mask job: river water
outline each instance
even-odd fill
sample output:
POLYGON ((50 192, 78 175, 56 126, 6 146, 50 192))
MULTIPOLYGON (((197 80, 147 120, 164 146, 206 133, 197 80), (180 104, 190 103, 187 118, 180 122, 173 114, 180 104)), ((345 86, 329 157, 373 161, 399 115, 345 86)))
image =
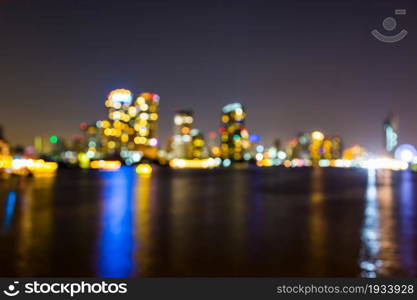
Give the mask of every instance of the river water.
POLYGON ((151 177, 145 178, 137 175, 134 168, 124 167, 115 172, 62 169, 54 177, 34 178, 12 178, 0 181, 0 276, 49 276, 154 277, 188 276, 195 277, 229 276, 272 277, 291 276, 386 277, 417 276, 417 173, 333 168, 234 168, 207 170, 174 170, 163 168, 155 169, 151 177))

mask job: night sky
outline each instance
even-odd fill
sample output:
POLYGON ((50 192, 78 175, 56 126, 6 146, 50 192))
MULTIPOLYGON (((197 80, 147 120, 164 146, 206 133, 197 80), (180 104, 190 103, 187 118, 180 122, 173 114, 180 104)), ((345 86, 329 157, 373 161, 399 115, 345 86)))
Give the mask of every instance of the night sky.
POLYGON ((158 93, 161 97, 159 131, 163 141, 172 133, 173 113, 180 109, 191 109, 195 111, 196 126, 206 132, 218 129, 221 107, 228 103, 238 101, 245 105, 248 114, 247 127, 250 133, 259 134, 265 144, 270 144, 276 137, 286 141, 301 131, 317 129, 342 136, 346 146, 360 144, 374 152, 382 148, 382 121, 391 109, 400 116, 400 142, 417 144, 417 1, 314 1, 212 0, 208 1, 72 0, 0 0, 0 121, 11 144, 30 144, 35 135, 56 135, 68 137, 79 133, 78 126, 81 121, 92 122, 106 117, 104 101, 109 91, 116 88, 127 88, 136 93, 147 91, 158 93), (390 16, 397 18, 398 26, 394 33, 406 28, 410 32, 405 39, 395 44, 378 42, 369 32, 374 28, 388 35, 382 26, 383 19, 390 16), (394 16, 395 8, 407 8, 407 16, 394 16))

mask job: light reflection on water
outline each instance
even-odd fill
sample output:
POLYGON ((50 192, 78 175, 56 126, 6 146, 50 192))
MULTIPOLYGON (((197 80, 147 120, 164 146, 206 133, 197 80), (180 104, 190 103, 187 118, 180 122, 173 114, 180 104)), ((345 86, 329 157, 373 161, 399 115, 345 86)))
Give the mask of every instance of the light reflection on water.
POLYGON ((326 252, 322 250, 326 247, 325 243, 326 239, 326 219, 324 214, 325 204, 325 199, 323 183, 323 169, 316 167, 312 169, 311 183, 310 208, 310 215, 308 227, 310 231, 310 238, 311 250, 310 259, 312 271, 311 272, 318 268, 322 269, 326 266, 324 262, 326 252))
POLYGON ((415 187, 412 176, 414 174, 410 171, 405 171, 401 173, 400 196, 400 213, 399 211, 400 237, 399 244, 402 246, 399 253, 403 269, 406 269, 410 271, 408 275, 415 277, 417 276, 417 244, 416 240, 417 236, 417 209, 416 200, 413 196, 415 187))
POLYGON ((12 220, 16 202, 16 192, 14 191, 12 191, 8 193, 4 216, 2 232, 4 233, 7 232, 10 226, 12 220))
POLYGON ((133 270, 134 242, 133 212, 134 206, 133 192, 135 176, 132 168, 123 167, 117 172, 100 172, 103 181, 102 194, 102 217, 101 221, 102 227, 100 236, 99 255, 99 277, 130 277, 133 270))
POLYGON ((31 180, 18 180, 16 184, 0 180, 0 224, 2 232, 0 236, 0 276, 101 276, 105 277, 154 276, 361 276, 368 277, 393 276, 416 276, 417 248, 417 225, 415 188, 416 174, 409 172, 385 172, 370 170, 366 175, 362 170, 310 169, 234 169, 198 171, 155 169, 151 177, 139 177, 133 168, 125 167, 117 172, 80 172, 76 170, 62 170, 56 178, 35 178, 31 180))
POLYGON ((361 276, 364 277, 374 278, 377 274, 377 270, 381 263, 379 259, 380 243, 380 228, 379 208, 376 181, 376 169, 368 169, 368 183, 366 191, 366 196, 365 200, 366 202, 364 214, 364 222, 361 235, 362 245, 360 257, 360 266, 362 270, 361 276))
POLYGON ((32 181, 21 180, 18 190, 20 203, 18 203, 20 207, 20 217, 17 224, 19 232, 18 239, 18 243, 16 264, 17 276, 38 276, 49 273, 49 260, 53 249, 54 213, 54 207, 53 205, 55 177, 42 177, 32 181))
POLYGON ((387 170, 380 170, 378 171, 370 169, 368 172, 368 184, 366 194, 366 203, 361 237, 362 245, 360 256, 360 266, 362 270, 361 277, 368 277, 415 276, 417 271, 416 266, 417 253, 416 246, 417 230, 416 232, 415 204, 416 200, 413 191, 414 185, 412 181, 412 173, 408 171, 399 172, 395 173, 387 170), (394 190, 396 186, 400 187, 398 191, 394 190))
POLYGON ((379 255, 381 262, 381 264, 377 272, 379 276, 388 276, 391 274, 400 274, 401 271, 399 262, 398 253, 397 232, 396 234, 397 225, 396 204, 393 197, 395 197, 393 188, 394 180, 392 171, 382 170, 377 173, 378 190, 380 221, 380 251, 379 255))
POLYGON ((152 259, 151 250, 153 237, 151 233, 151 193, 155 191, 155 186, 152 186, 153 181, 150 176, 138 176, 136 185, 135 218, 135 228, 137 229, 135 232, 135 239, 137 242, 135 260, 135 275, 141 275, 145 276, 149 271, 149 266, 151 265, 152 259))

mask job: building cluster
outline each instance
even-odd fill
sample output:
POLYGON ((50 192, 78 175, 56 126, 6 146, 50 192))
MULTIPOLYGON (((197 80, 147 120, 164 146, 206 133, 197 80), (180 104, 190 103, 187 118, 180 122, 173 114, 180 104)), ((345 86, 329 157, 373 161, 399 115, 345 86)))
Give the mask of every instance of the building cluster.
MULTIPOLYGON (((283 146, 278 139, 268 148, 262 144, 259 136, 249 133, 245 123, 247 114, 242 103, 231 103, 224 106, 221 111, 218 130, 210 132, 206 135, 195 126, 195 116, 192 110, 177 110, 173 118, 173 131, 165 146, 161 147, 158 132, 160 97, 156 94, 147 92, 135 94, 125 89, 117 89, 110 92, 104 102, 107 111, 105 118, 90 123, 84 122, 80 124, 80 133, 69 141, 57 136, 51 136, 47 138, 36 137, 33 146, 26 148, 24 155, 35 158, 70 164, 77 164, 83 168, 101 168, 106 161, 110 161, 112 169, 121 163, 129 165, 141 163, 151 163, 168 164, 173 167, 199 167, 228 166, 235 162, 253 162, 260 166, 330 166, 347 165, 346 161, 362 161, 368 158, 366 150, 358 145, 344 150, 341 137, 317 131, 302 132, 283 146)), ((384 147, 387 156, 391 158, 407 155, 417 157, 412 147, 398 147, 398 121, 392 113, 384 122, 384 147)), ((0 156, 9 155, 10 151, 0 129, 0 156)))
POLYGON ((78 163, 81 167, 89 167, 91 161, 102 160, 117 160, 129 165, 145 161, 165 164, 174 159, 187 160, 198 160, 217 159, 218 164, 227 166, 234 162, 255 161, 260 165, 278 165, 287 160, 297 159, 304 160, 311 160, 313 164, 317 164, 322 159, 338 159, 342 157, 342 142, 339 136, 328 136, 318 131, 299 134, 297 138, 290 141, 287 146, 281 149, 279 141, 269 148, 265 148, 260 142, 259 136, 251 135, 246 127, 246 112, 242 103, 231 103, 224 106, 221 111, 219 129, 205 136, 202 131, 195 127, 195 117, 192 110, 180 110, 175 113, 173 120, 173 133, 164 148, 160 147, 158 128, 160 97, 154 93, 142 93, 135 95, 130 91, 125 89, 117 89, 110 92, 104 103, 107 110, 107 118, 90 123, 84 122, 80 124, 81 133, 68 142, 57 136, 52 136, 47 139, 36 137, 33 151, 56 161, 74 164, 78 163))
POLYGON ((90 123, 84 122, 80 124, 80 128, 81 134, 74 137, 69 141, 57 136, 51 136, 48 140, 36 136, 34 146, 35 152, 61 162, 70 163, 78 163, 83 167, 88 167, 91 161, 97 160, 110 159, 122 161, 127 164, 133 164, 145 159, 152 161, 157 160, 157 151, 159 143, 157 135, 159 96, 153 93, 141 93, 135 96, 131 91, 124 89, 118 89, 110 92, 104 103, 107 110, 107 118, 90 123))
MULTIPOLYGON (((58 167, 57 162, 48 162, 41 159, 33 159, 29 157, 25 157, 21 151, 25 151, 19 147, 15 148, 14 151, 11 150, 8 143, 4 137, 1 125, 0 128, 0 179, 7 178, 13 175, 27 176, 29 175, 38 177, 39 176, 48 176, 53 175, 56 171, 58 167), (19 155, 12 156, 12 152, 19 155)), ((30 149, 26 151, 33 153, 30 149)))
POLYGON ((159 142, 157 136, 157 129, 159 98, 158 94, 150 93, 142 93, 134 97, 131 91, 124 89, 119 89, 111 92, 105 102, 108 112, 108 118, 97 121, 92 124, 83 123, 79 126, 83 133, 85 142, 84 146, 85 154, 88 159, 99 159, 108 158, 121 159, 130 164, 138 162, 143 158, 153 160, 157 160, 157 147, 159 142))
POLYGON ((173 134, 169 139, 165 148, 160 147, 157 131, 158 119, 159 95, 152 93, 142 93, 134 96, 130 90, 118 89, 111 92, 105 102, 108 112, 108 118, 90 124, 82 123, 80 127, 84 136, 77 142, 73 142, 73 149, 77 154, 77 160, 87 166, 90 160, 107 159, 120 160, 127 164, 133 164, 143 161, 158 162, 164 164, 175 159, 177 164, 183 164, 185 160, 198 160, 217 159, 218 164, 229 165, 233 162, 255 161, 260 165, 278 165, 287 160, 297 159, 311 161, 311 165, 317 165, 321 159, 331 160, 340 159, 343 153, 341 137, 329 136, 317 131, 300 134, 281 150, 279 142, 267 149, 260 143, 260 138, 255 135, 250 135, 245 123, 246 117, 246 111, 241 103, 231 103, 224 106, 221 111, 220 118, 220 128, 215 132, 210 132, 207 138, 195 125, 195 117, 192 110, 180 110, 175 113, 173 120, 173 134))
POLYGON ((323 133, 319 131, 311 131, 313 132, 300 133, 297 138, 290 141, 287 146, 286 151, 290 159, 310 159, 313 165, 317 165, 321 159, 332 160, 341 159, 343 154, 343 147, 341 138, 337 136, 328 136, 323 133))
POLYGON ((277 139, 269 148, 264 145, 258 135, 250 134, 246 124, 247 112, 242 104, 236 102, 225 105, 220 112, 218 130, 210 132, 206 135, 194 125, 196 117, 192 110, 177 110, 173 118, 173 131, 164 147, 161 147, 158 131, 160 97, 156 94, 147 92, 135 94, 125 89, 117 89, 110 92, 103 103, 107 110, 104 118, 90 123, 85 122, 81 123, 79 133, 70 140, 54 135, 47 138, 35 137, 33 146, 9 148, 0 126, 0 175, 8 177, 12 174, 42 176, 54 174, 59 163, 84 168, 114 170, 120 168, 122 164, 137 165, 136 170, 142 176, 149 176, 152 172, 152 163, 169 166, 173 168, 211 168, 220 166, 227 167, 235 163, 247 162, 262 167, 276 166, 295 167, 311 166, 328 167, 350 167, 379 168, 397 170, 411 169, 417 171, 417 151, 414 146, 407 144, 399 145, 398 119, 391 113, 383 123, 384 143, 384 156, 372 156, 363 148, 357 145, 344 149, 341 137, 315 130, 301 133, 284 145, 277 139))
POLYGON ((250 137, 245 125, 246 113, 243 106, 239 103, 228 104, 223 109, 221 115, 221 125, 218 132, 210 132, 207 140, 202 131, 195 127, 195 117, 193 111, 187 110, 180 110, 175 113, 173 120, 173 134, 169 139, 165 148, 160 147, 157 129, 159 116, 158 112, 160 97, 154 93, 141 93, 135 96, 131 91, 124 89, 118 89, 110 92, 105 102, 108 114, 107 118, 91 123, 80 123, 81 135, 74 137, 70 144, 63 139, 53 135, 47 140, 35 137, 35 151, 51 157, 57 161, 76 163, 83 167, 91 166, 90 162, 97 160, 118 160, 129 165, 145 161, 165 164, 174 159, 187 160, 202 160, 208 165, 214 165, 211 160, 208 164, 206 160, 215 158, 228 161, 248 161, 256 156, 251 151, 250 137))

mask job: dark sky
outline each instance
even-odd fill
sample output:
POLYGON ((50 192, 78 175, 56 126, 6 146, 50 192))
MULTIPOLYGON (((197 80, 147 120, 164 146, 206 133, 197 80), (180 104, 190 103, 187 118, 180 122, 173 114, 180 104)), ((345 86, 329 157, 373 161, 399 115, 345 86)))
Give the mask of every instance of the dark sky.
POLYGON ((417 59, 417 1, 407 1, 344 1, 212 0, 208 1, 72 0, 0 0, 0 120, 11 143, 31 143, 33 136, 54 134, 67 137, 78 133, 78 124, 83 121, 94 121, 105 117, 104 101, 108 92, 116 88, 127 88, 135 92, 152 91, 161 95, 160 133, 164 140, 171 132, 173 113, 179 109, 195 110, 196 126, 206 132, 218 128, 221 107, 227 103, 239 101, 245 105, 248 113, 247 126, 250 132, 258 134, 267 145, 276 137, 286 141, 300 131, 318 129, 330 134, 340 134, 348 146, 358 143, 373 151, 379 150, 382 145, 382 119, 393 109, 400 117, 400 142, 417 144, 417 59), (405 39, 395 44, 381 43, 370 35, 371 29, 379 29, 383 34, 382 20, 391 15, 399 22, 395 33, 404 28, 410 32, 405 39), (394 16, 395 8, 407 8, 407 16, 394 16))

